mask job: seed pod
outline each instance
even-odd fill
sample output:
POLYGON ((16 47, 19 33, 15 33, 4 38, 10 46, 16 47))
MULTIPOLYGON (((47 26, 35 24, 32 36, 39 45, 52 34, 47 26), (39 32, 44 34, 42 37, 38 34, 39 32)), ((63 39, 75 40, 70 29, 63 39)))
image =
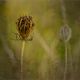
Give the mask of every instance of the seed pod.
POLYGON ((31 16, 20 16, 22 17, 18 18, 16 24, 17 24, 17 28, 19 35, 22 40, 26 40, 26 37, 27 39, 29 35, 33 29, 34 23, 31 16))
POLYGON ((68 42, 70 40, 72 33, 71 28, 67 25, 65 25, 61 27, 59 35, 60 35, 60 39, 64 41, 64 42, 68 42))

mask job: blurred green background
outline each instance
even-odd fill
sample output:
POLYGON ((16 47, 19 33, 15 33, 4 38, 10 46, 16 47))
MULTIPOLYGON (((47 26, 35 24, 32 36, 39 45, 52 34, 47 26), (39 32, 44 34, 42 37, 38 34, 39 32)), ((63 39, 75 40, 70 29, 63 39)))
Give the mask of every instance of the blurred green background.
MULTIPOLYGON (((0 0, 0 80, 20 80, 20 65, 21 51, 22 41, 18 40, 16 40, 16 36, 15 33, 17 33, 16 24, 17 18, 19 18, 21 16, 27 15, 31 15, 35 24, 33 36, 33 40, 30 42, 26 41, 24 53, 23 59, 24 57, 23 66, 23 80, 62 80, 64 75, 65 53, 65 47, 63 41, 62 42, 59 38, 59 33, 60 29, 63 25, 63 19, 61 7, 61 1, 59 0, 0 0)), ((72 30, 72 35, 70 40, 68 43, 68 64, 67 66, 68 68, 66 76, 66 80, 80 80, 80 0, 63 0, 65 4, 67 20, 69 26, 72 30)))

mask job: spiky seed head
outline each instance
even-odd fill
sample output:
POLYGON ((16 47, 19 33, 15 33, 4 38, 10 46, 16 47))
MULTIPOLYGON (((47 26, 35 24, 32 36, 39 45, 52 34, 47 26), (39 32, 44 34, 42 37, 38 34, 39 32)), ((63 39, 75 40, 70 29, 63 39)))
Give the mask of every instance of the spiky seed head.
POLYGON ((18 18, 16 24, 17 24, 17 28, 19 35, 21 38, 21 39, 25 40, 29 35, 32 30, 33 30, 34 24, 33 19, 32 21, 32 16, 22 16, 18 18))

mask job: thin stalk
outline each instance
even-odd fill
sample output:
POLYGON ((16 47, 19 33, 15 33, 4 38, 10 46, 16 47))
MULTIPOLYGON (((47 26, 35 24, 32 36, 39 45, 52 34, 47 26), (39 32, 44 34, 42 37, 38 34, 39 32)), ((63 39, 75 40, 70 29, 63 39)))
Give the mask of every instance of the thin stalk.
POLYGON ((63 43, 65 44, 65 64, 64 68, 65 66, 64 71, 64 76, 63 80, 66 80, 67 73, 67 69, 68 57, 68 49, 67 42, 63 43))
POLYGON ((23 80, 23 57, 25 45, 25 41, 22 41, 22 45, 21 54, 21 79, 19 80, 23 80))
POLYGON ((63 20, 63 24, 68 24, 67 20, 66 9, 64 0, 60 0, 62 13, 63 20))

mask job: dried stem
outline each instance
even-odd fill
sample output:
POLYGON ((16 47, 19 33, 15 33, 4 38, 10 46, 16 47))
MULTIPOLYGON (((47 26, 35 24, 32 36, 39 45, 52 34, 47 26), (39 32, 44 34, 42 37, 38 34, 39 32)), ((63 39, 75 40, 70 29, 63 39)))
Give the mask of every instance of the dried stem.
POLYGON ((65 64, 64 75, 64 79, 62 80, 66 80, 67 70, 68 58, 67 60, 68 56, 68 52, 66 51, 68 51, 67 42, 65 42, 65 64))
POLYGON ((36 29, 34 33, 35 38, 36 38, 45 51, 47 54, 52 60, 53 62, 54 60, 53 55, 54 55, 50 47, 49 46, 40 34, 37 29, 36 29))
POLYGON ((22 44, 21 55, 21 79, 19 80, 23 80, 23 57, 25 45, 25 41, 23 41, 22 44))
POLYGON ((14 64, 18 63, 17 62, 16 58, 15 57, 14 53, 7 43, 4 37, 4 35, 0 34, 0 40, 2 41, 2 45, 6 53, 9 57, 11 62, 14 64))

